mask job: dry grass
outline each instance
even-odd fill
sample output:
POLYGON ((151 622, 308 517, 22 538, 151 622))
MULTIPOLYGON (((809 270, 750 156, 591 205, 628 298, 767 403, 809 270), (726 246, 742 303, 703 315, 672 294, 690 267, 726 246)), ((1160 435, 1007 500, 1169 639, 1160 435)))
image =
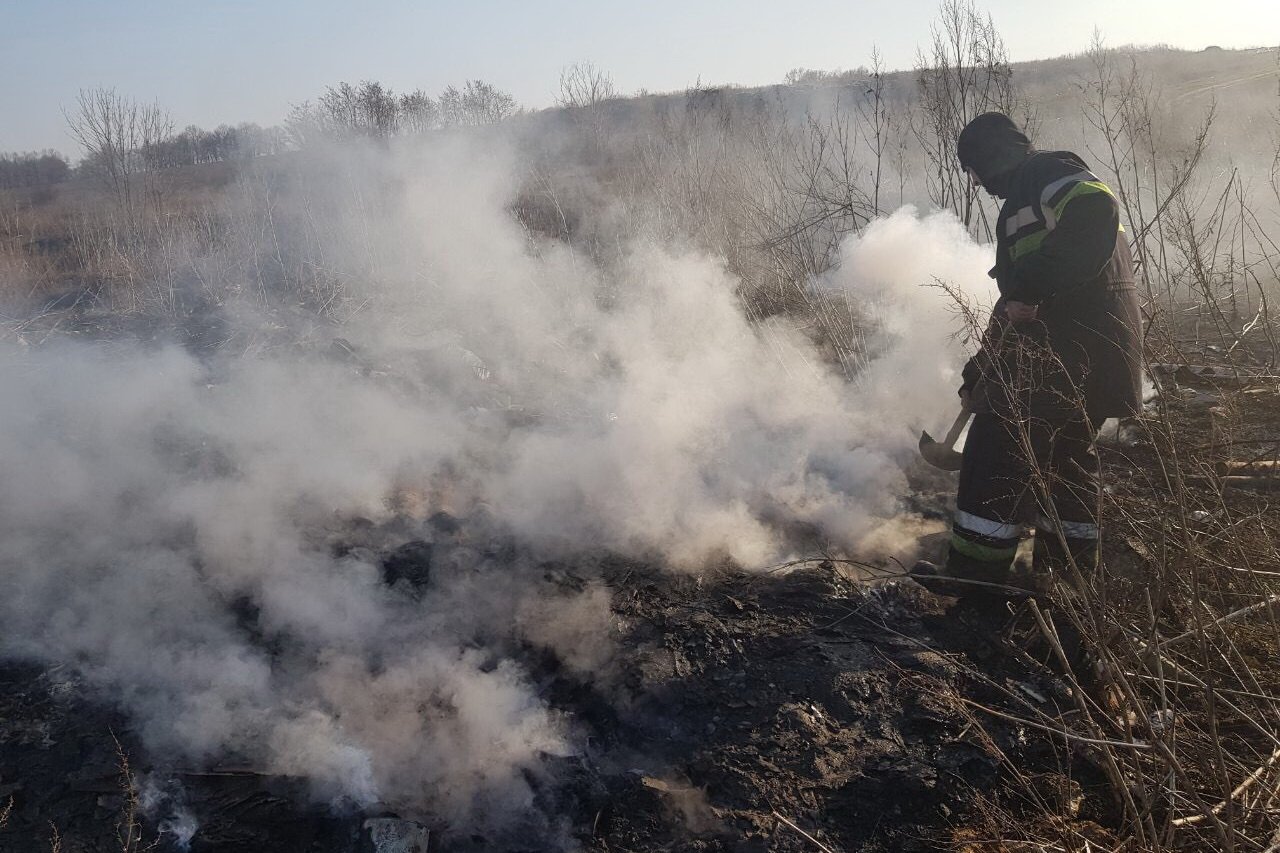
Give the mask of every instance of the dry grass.
MULTIPOLYGON (((1214 405, 1197 409, 1166 386, 1154 411, 1142 421, 1143 443, 1108 453, 1104 570, 1095 576, 1070 575, 1051 598, 1028 607, 1021 620, 1071 686, 1071 712, 1051 719, 1028 703, 1024 717, 1063 746, 1065 766, 1081 755, 1106 777, 1123 841, 1110 842, 1063 811, 1066 798, 1028 788, 1043 817, 1012 822, 992 805, 989 838, 957 837, 957 850, 1280 851, 1280 518, 1273 493, 1243 491, 1221 473, 1226 462, 1262 458, 1280 448, 1280 397, 1259 395, 1246 383, 1214 390, 1214 405), (1106 690, 1083 689, 1093 673, 1076 672, 1064 640, 1070 627, 1080 634, 1105 675, 1106 690)), ((866 182, 866 152, 847 114, 801 124, 766 110, 745 114, 694 91, 684 112, 661 117, 653 134, 606 135, 591 142, 596 158, 583 181, 574 164, 535 174, 526 193, 550 224, 550 235, 606 260, 628 229, 648 228, 722 256, 743 283, 742 302, 753 316, 792 315, 824 346, 831 363, 853 377, 863 364, 859 335, 865 322, 856 309, 810 285, 834 263, 839 242, 876 212, 866 182), (596 229, 592 193, 602 186, 623 211, 612 232, 596 229)), ((0 298, 22 311, 0 319, 0 339, 17 335, 38 342, 72 305, 93 305, 106 313, 173 316, 241 297, 333 315, 345 300, 344 281, 377 272, 377 260, 346 252, 325 223, 335 210, 346 216, 362 202, 341 187, 319 188, 296 161, 262 161, 236 180, 223 164, 167 174, 139 217, 125 222, 106 193, 84 182, 0 195, 0 298)), ((1280 268, 1280 250, 1240 175, 1213 184, 1196 172, 1213 124, 1209 117, 1188 150, 1163 150, 1159 128, 1163 105, 1138 76, 1117 73, 1101 50, 1086 115, 1103 140, 1103 170, 1120 193, 1146 293, 1148 359, 1175 365, 1215 360, 1236 376, 1280 363, 1277 323, 1270 310, 1280 268)), ((144 850, 127 756, 119 752, 125 804, 118 835, 122 851, 144 850)), ((3 826, 13 801, 0 809, 3 826)))

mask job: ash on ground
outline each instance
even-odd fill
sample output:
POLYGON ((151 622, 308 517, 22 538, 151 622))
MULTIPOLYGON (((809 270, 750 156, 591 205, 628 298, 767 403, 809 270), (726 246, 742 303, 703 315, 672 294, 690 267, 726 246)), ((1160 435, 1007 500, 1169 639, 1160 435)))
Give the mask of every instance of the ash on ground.
MULTIPOLYGON (((584 576, 600 578, 609 590, 620 639, 615 672, 607 686, 588 680, 544 649, 527 648, 522 663, 535 677, 545 701, 568 717, 586 745, 579 756, 547 759, 554 771, 533 782, 543 825, 523 838, 457 831, 429 815, 403 815, 309 801, 304 780, 265 775, 247 766, 170 767, 160 755, 149 755, 111 705, 87 692, 72 672, 10 663, 0 669, 0 806, 13 802, 0 842, 3 852, 49 849, 55 831, 64 852, 116 849, 130 803, 119 762, 127 755, 134 790, 145 782, 162 792, 141 820, 143 837, 161 850, 362 853, 369 851, 590 850, 812 850, 815 840, 837 850, 924 851, 953 844, 992 814, 1043 814, 1043 790, 1065 791, 1063 812, 1084 827, 1109 823, 1106 803, 1078 783, 1097 776, 1087 757, 1016 721, 1031 702, 1053 715, 1071 705, 1051 671, 1007 653, 1000 641, 1001 626, 1017 621, 1010 608, 982 609, 939 598, 904 579, 870 584, 820 560, 781 573, 751 574, 727 570, 702 578, 668 573, 632 561, 605 558, 584 566, 547 566, 548 573, 567 583, 584 576), (1036 794, 1011 781, 1037 778, 1036 794)), ((432 560, 449 559, 448 546, 412 539, 383 550, 384 580, 429 596, 432 560)))

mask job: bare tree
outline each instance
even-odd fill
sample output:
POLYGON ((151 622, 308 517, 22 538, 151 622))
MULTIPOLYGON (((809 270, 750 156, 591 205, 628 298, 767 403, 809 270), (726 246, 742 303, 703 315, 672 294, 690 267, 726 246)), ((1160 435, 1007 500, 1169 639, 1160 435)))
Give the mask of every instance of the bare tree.
POLYGON ((277 127, 264 128, 252 122, 244 122, 235 127, 236 145, 229 155, 239 159, 248 160, 257 157, 276 154, 280 151, 283 143, 281 129, 277 127))
POLYGON ((882 61, 878 49, 873 48, 869 80, 862 99, 855 105, 859 120, 859 134, 869 149, 873 158, 872 177, 872 207, 877 216, 881 211, 881 191, 884 161, 889 147, 893 118, 885 97, 885 78, 882 61))
POLYGON ((363 81, 356 96, 359 117, 366 133, 377 138, 388 138, 397 132, 400 117, 398 100, 391 89, 375 81, 363 81))
POLYGON ((292 104, 284 122, 284 137, 289 145, 298 149, 304 149, 326 135, 326 131, 319 109, 310 101, 305 101, 299 104, 292 104))
POLYGON ((800 67, 789 70, 784 76, 785 85, 813 86, 815 87, 856 82, 870 76, 871 71, 862 65, 850 70, 841 69, 825 70, 800 67))
MULTIPOLYGON (((1196 242, 1203 233, 1198 217, 1191 215, 1185 195, 1194 191, 1197 170, 1208 148, 1216 106, 1191 121, 1183 109, 1174 112, 1158 87, 1141 71, 1132 55, 1125 67, 1117 64, 1118 53, 1106 47, 1097 32, 1087 55, 1094 77, 1081 86, 1083 114, 1097 134, 1088 151, 1111 175, 1134 255, 1136 270, 1147 297, 1147 308, 1153 318, 1163 302, 1170 318, 1179 311, 1178 284, 1186 284, 1185 301, 1197 306, 1197 316, 1206 306, 1204 264, 1195 259, 1202 250, 1196 242)), ((1221 220, 1221 215, 1208 216, 1205 226, 1221 220)))
POLYGON ((286 121, 287 135, 297 147, 304 147, 319 137, 335 139, 361 137, 384 140, 395 136, 405 115, 406 105, 418 109, 425 108, 419 97, 430 103, 430 99, 418 91, 408 96, 397 96, 394 91, 378 82, 365 80, 356 85, 345 82, 327 88, 314 104, 309 101, 292 107, 286 121))
POLYGON ((593 148, 598 152, 603 144, 607 125, 606 103, 617 96, 611 77, 589 62, 581 62, 563 69, 560 76, 560 91, 556 98, 557 105, 567 110, 570 117, 584 132, 593 148))
POLYGON ((0 188, 7 188, 33 186, 45 186, 65 181, 70 173, 70 167, 64 156, 52 149, 38 152, 8 152, 0 153, 0 188))
POLYGON ((328 87, 318 102, 321 123, 334 135, 358 135, 381 139, 388 138, 396 133, 399 116, 399 103, 392 90, 375 81, 366 80, 355 86, 343 81, 335 87, 328 87))
POLYGON ((447 126, 478 126, 499 122, 519 112, 517 104, 511 95, 498 89, 491 84, 478 80, 468 80, 460 90, 453 86, 447 87, 441 94, 438 101, 443 123, 447 126))
POLYGON ((140 213, 135 185, 139 174, 146 174, 152 168, 141 152, 172 136, 173 124, 167 112, 156 103, 141 104, 108 88, 80 89, 75 110, 63 112, 70 131, 84 151, 87 159, 93 164, 110 187, 122 211, 131 222, 140 213))
POLYGON ((616 97, 616 91, 610 76, 589 62, 580 62, 563 69, 560 75, 560 89, 555 101, 558 106, 566 108, 593 108, 602 102, 616 97))
POLYGON ((1022 103, 1013 84, 1013 74, 1003 43, 990 16, 981 14, 971 0, 942 0, 938 21, 932 27, 932 43, 929 54, 920 56, 917 63, 918 107, 914 131, 927 159, 926 184, 930 199, 939 207, 952 209, 967 226, 974 227, 975 216, 983 217, 976 188, 971 185, 954 155, 955 143, 960 131, 972 119, 983 112, 997 110, 1013 116, 1021 111, 1024 126, 1033 123, 1031 113, 1022 103))
POLYGON ((295 147, 304 148, 320 139, 368 138, 386 140, 403 133, 420 133, 448 126, 478 126, 501 121, 519 110, 512 96, 483 81, 475 80, 467 81, 462 89, 450 86, 435 100, 420 89, 400 95, 378 82, 365 80, 357 86, 344 82, 331 86, 314 102, 308 101, 292 106, 285 122, 284 136, 295 147))
POLYGON ((440 113, 438 103, 419 88, 413 92, 401 95, 399 103, 401 130, 411 133, 421 133, 439 127, 440 113))

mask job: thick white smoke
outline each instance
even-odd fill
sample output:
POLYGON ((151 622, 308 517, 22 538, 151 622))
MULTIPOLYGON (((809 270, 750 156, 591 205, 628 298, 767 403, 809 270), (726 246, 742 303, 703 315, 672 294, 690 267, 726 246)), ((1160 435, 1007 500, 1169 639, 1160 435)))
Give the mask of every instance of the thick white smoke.
POLYGON ((507 211, 516 181, 510 163, 491 155, 437 150, 396 162, 394 203, 361 207, 360 220, 338 223, 344 251, 366 253, 367 275, 347 282, 344 360, 324 347, 198 359, 175 347, 69 342, 0 350, 0 459, 0 646, 6 654, 67 663, 120 700, 154 749, 182 764, 234 757, 312 780, 318 795, 442 815, 456 825, 501 828, 530 816, 535 778, 547 757, 576 750, 575 733, 542 698, 508 650, 518 641, 551 648, 570 668, 589 675, 606 665, 611 624, 608 596, 597 583, 569 591, 546 581, 533 559, 613 551, 654 558, 688 571, 725 556, 757 568, 790 554, 797 524, 852 553, 895 548, 915 429, 944 421, 953 402, 958 353, 947 341, 956 324, 935 276, 985 295, 987 256, 952 219, 902 210, 846 242, 841 270, 813 286, 841 289, 879 320, 868 341, 869 366, 853 385, 826 367, 802 332, 782 319, 750 324, 735 298, 736 283, 716 259, 637 237, 619 262, 604 270, 562 245, 534 247, 507 211), (443 509, 464 519, 464 530, 517 541, 516 555, 487 553, 477 540, 437 566, 421 598, 384 584, 372 551, 331 547, 348 519, 388 520, 414 494, 417 519, 443 509))

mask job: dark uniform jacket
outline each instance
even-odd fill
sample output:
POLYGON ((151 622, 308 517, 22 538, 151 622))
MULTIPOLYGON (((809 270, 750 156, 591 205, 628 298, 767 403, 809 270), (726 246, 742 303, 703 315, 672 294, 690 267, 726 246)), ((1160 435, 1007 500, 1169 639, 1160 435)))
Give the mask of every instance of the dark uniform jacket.
MULTIPOLYGON (((1049 349, 1056 369, 1037 372, 1037 381, 1045 386, 1029 394, 1031 412, 1082 397, 1090 417, 1099 425, 1102 418, 1135 415, 1141 407, 1141 322, 1130 251, 1112 191, 1092 173, 1078 156, 1069 152, 1038 152, 1030 154, 1009 176, 1005 200, 997 221, 997 260, 992 272, 1001 294, 983 350, 964 370, 965 387, 972 388, 980 378, 992 379, 994 353, 1018 336, 1049 349), (1039 305, 1037 320, 1017 327, 1013 335, 1002 310, 1006 299, 1039 305)), ((992 407, 1001 410, 1000 395, 987 391, 992 407)), ((1002 372, 1007 388, 1010 366, 1005 359, 1002 372)))

